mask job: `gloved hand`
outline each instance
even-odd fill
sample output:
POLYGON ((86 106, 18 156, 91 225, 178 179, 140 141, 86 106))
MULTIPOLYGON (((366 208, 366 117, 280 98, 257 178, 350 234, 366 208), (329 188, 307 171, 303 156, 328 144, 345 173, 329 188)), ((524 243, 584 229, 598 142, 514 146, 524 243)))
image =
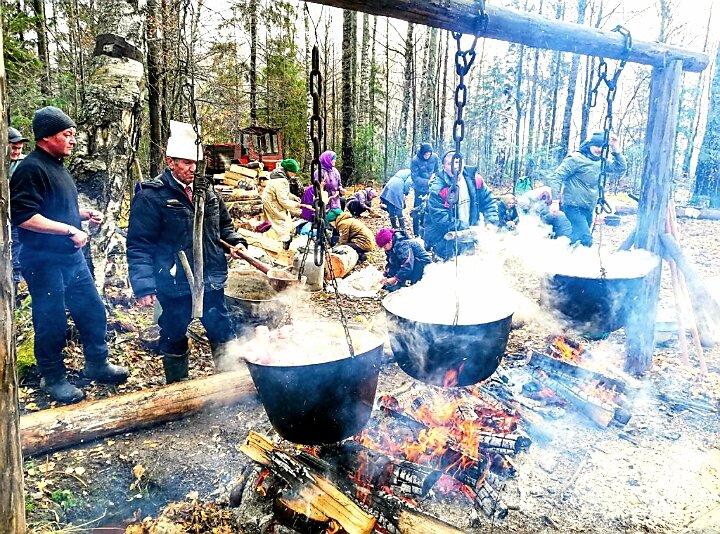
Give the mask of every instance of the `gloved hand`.
POLYGON ((201 175, 198 173, 194 173, 194 186, 195 190, 207 191, 210 187, 210 182, 205 175, 201 175))

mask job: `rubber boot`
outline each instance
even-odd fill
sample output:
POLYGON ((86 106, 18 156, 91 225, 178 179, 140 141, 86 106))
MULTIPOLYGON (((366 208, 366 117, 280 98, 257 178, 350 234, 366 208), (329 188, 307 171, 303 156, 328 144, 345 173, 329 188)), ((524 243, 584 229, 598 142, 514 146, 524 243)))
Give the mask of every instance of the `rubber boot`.
POLYGON ((44 391, 49 394, 52 399, 58 402, 69 404, 75 403, 81 401, 85 396, 84 392, 70 383, 64 375, 57 376, 43 377, 40 383, 40 388, 44 391))
POLYGON ((99 383, 115 385, 123 383, 126 381, 129 375, 129 371, 126 367, 114 365, 106 359, 98 362, 90 361, 86 360, 83 372, 84 376, 99 383))
POLYGON ((161 352, 162 355, 164 371, 167 385, 187 379, 189 375, 189 352, 180 355, 161 352))
POLYGON ((215 345, 211 345, 211 350, 215 368, 215 373, 230 371, 237 367, 237 363, 233 361, 231 350, 230 351, 232 342, 226 342, 215 345))

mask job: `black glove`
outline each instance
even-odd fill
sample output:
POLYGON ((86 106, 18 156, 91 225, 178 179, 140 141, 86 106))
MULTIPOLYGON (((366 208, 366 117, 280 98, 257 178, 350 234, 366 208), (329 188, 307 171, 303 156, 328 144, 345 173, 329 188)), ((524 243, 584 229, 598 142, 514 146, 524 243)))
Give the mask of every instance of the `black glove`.
POLYGON ((210 188, 210 181, 205 175, 201 175, 195 172, 194 177, 194 189, 205 192, 210 188))

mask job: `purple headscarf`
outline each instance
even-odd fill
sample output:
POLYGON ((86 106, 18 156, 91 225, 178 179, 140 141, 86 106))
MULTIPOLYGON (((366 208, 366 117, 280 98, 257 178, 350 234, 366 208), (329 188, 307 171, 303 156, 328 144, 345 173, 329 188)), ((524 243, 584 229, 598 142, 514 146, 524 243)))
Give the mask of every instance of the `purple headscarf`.
POLYGON ((330 198, 327 205, 327 210, 340 208, 341 205, 339 196, 332 196, 342 188, 341 179, 339 171, 335 168, 334 168, 332 163, 336 156, 335 152, 331 151, 325 151, 320 155, 319 160, 321 164, 321 171, 325 177, 325 190, 328 194, 330 198))

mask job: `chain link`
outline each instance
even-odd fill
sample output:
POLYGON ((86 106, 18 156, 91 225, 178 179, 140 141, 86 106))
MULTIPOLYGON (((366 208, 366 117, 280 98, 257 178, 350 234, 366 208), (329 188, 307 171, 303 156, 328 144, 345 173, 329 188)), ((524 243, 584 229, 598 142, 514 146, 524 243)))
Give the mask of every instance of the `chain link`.
MULTIPOLYGON (((320 152, 323 128, 323 123, 320 111, 320 106, 322 90, 322 75, 320 69, 319 47, 315 44, 312 50, 311 65, 309 80, 309 89, 312 100, 312 114, 310 118, 310 135, 313 147, 313 158, 311 162, 310 172, 314 195, 313 207, 314 212, 310 235, 315 235, 315 241, 313 249, 313 261, 317 267, 322 267, 324 258, 330 274, 330 281, 333 291, 350 356, 354 357, 355 353, 346 317, 341 302, 336 278, 330 257, 325 216, 325 204, 322 198, 320 152)), ((309 238, 301 259, 298 280, 302 278, 312 238, 309 238)))
POLYGON ((605 213, 611 213, 612 209, 605 198, 607 179, 607 172, 606 168, 610 150, 610 139, 613 123, 613 104, 617 91, 619 78, 627 62, 627 58, 632 49, 632 37, 629 30, 618 24, 612 31, 620 33, 625 39, 625 56, 620 62, 612 76, 608 76, 608 65, 604 58, 600 58, 597 72, 598 78, 590 93, 590 107, 596 107, 600 86, 604 83, 607 88, 606 102, 607 108, 603 124, 603 142, 600 163, 600 172, 598 178, 598 197, 595 209, 596 216, 605 213))

